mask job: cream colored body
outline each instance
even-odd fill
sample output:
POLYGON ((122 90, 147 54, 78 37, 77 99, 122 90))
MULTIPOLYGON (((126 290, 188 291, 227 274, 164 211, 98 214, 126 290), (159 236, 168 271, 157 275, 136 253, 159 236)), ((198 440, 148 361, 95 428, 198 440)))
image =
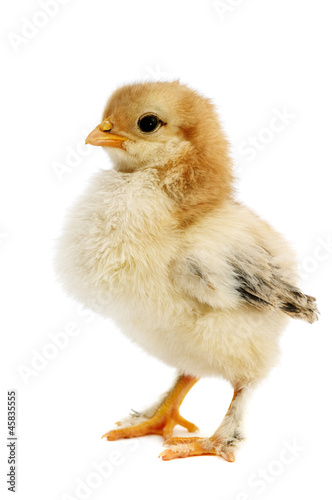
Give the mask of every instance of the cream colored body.
POLYGON ((59 246, 57 258, 57 270, 68 292, 81 302, 117 322, 124 333, 148 352, 184 373, 199 377, 207 375, 221 375, 234 385, 241 386, 264 377, 276 360, 278 352, 278 338, 287 323, 287 316, 279 310, 260 310, 247 303, 236 293, 228 261, 240 248, 243 255, 252 260, 252 248, 259 244, 272 254, 279 266, 289 277, 295 266, 293 255, 285 240, 247 208, 231 200, 184 229, 179 229, 174 218, 174 203, 162 189, 157 168, 147 168, 126 174, 115 170, 100 172, 72 209, 59 246), (193 258, 205 266, 213 283, 212 289, 193 281, 183 263, 186 258, 193 258))

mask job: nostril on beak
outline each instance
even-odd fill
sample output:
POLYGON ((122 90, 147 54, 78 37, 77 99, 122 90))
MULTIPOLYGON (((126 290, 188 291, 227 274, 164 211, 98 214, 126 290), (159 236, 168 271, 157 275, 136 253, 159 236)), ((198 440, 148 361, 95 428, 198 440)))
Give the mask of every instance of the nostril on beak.
POLYGON ((106 119, 100 124, 99 129, 102 131, 110 131, 112 129, 113 125, 108 119, 106 119))

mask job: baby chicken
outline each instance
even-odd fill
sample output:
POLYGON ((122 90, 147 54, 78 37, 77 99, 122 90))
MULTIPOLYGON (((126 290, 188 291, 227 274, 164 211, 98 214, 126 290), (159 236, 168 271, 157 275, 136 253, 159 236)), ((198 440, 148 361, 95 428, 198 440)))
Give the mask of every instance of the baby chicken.
POLYGON ((218 455, 231 462, 235 460, 234 450, 244 438, 242 424, 245 401, 252 390, 267 374, 277 359, 279 338, 290 317, 303 319, 311 323, 317 319, 316 299, 301 292, 296 286, 296 260, 287 242, 257 215, 234 199, 232 164, 228 143, 211 102, 185 85, 173 82, 150 82, 127 85, 116 90, 107 103, 101 124, 87 137, 87 144, 103 146, 113 161, 114 169, 99 172, 71 210, 58 247, 56 265, 59 276, 69 293, 87 306, 114 320, 125 334, 149 353, 178 370, 178 377, 173 387, 159 402, 141 413, 134 414, 104 436, 110 441, 150 434, 162 434, 168 447, 161 455, 163 460, 198 455, 218 455), (178 424, 193 432, 198 428, 180 415, 179 408, 185 396, 198 379, 205 376, 219 376, 229 381, 234 389, 234 396, 221 425, 211 437, 172 437, 173 428, 178 424))

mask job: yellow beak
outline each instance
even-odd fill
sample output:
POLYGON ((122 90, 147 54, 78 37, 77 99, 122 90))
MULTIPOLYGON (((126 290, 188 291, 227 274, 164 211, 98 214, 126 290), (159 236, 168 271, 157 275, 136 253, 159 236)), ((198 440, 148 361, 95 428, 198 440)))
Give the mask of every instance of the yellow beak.
POLYGON ((127 138, 110 132, 113 126, 113 124, 108 120, 110 119, 106 119, 96 127, 88 136, 84 143, 99 146, 103 146, 112 147, 123 148, 123 144, 127 139, 127 138))

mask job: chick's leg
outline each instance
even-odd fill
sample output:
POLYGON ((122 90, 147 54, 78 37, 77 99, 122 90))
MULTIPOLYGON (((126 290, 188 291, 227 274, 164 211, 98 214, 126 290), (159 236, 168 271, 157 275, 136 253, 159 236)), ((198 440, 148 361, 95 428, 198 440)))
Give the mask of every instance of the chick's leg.
POLYGON ((168 449, 162 452, 159 456, 164 460, 171 460, 175 458, 184 458, 189 456, 210 455, 215 455, 223 457, 226 461, 231 462, 235 461, 234 451, 238 443, 244 439, 241 430, 241 426, 243 414, 244 401, 249 388, 234 389, 234 395, 231 403, 222 423, 215 433, 210 438, 192 437, 184 438, 176 437, 166 440, 164 444, 168 446, 168 449))
POLYGON ((110 441, 126 438, 138 437, 150 434, 157 434, 162 435, 164 439, 168 439, 172 436, 175 425, 180 425, 184 427, 190 432, 198 430, 195 424, 188 421, 181 416, 179 412, 179 408, 184 398, 189 391, 198 380, 197 378, 191 376, 181 375, 177 380, 174 386, 163 398, 160 404, 152 410, 142 413, 144 414, 136 413, 130 420, 130 425, 125 425, 126 422, 122 423, 118 423, 119 427, 106 433, 101 437, 105 437, 110 441))

